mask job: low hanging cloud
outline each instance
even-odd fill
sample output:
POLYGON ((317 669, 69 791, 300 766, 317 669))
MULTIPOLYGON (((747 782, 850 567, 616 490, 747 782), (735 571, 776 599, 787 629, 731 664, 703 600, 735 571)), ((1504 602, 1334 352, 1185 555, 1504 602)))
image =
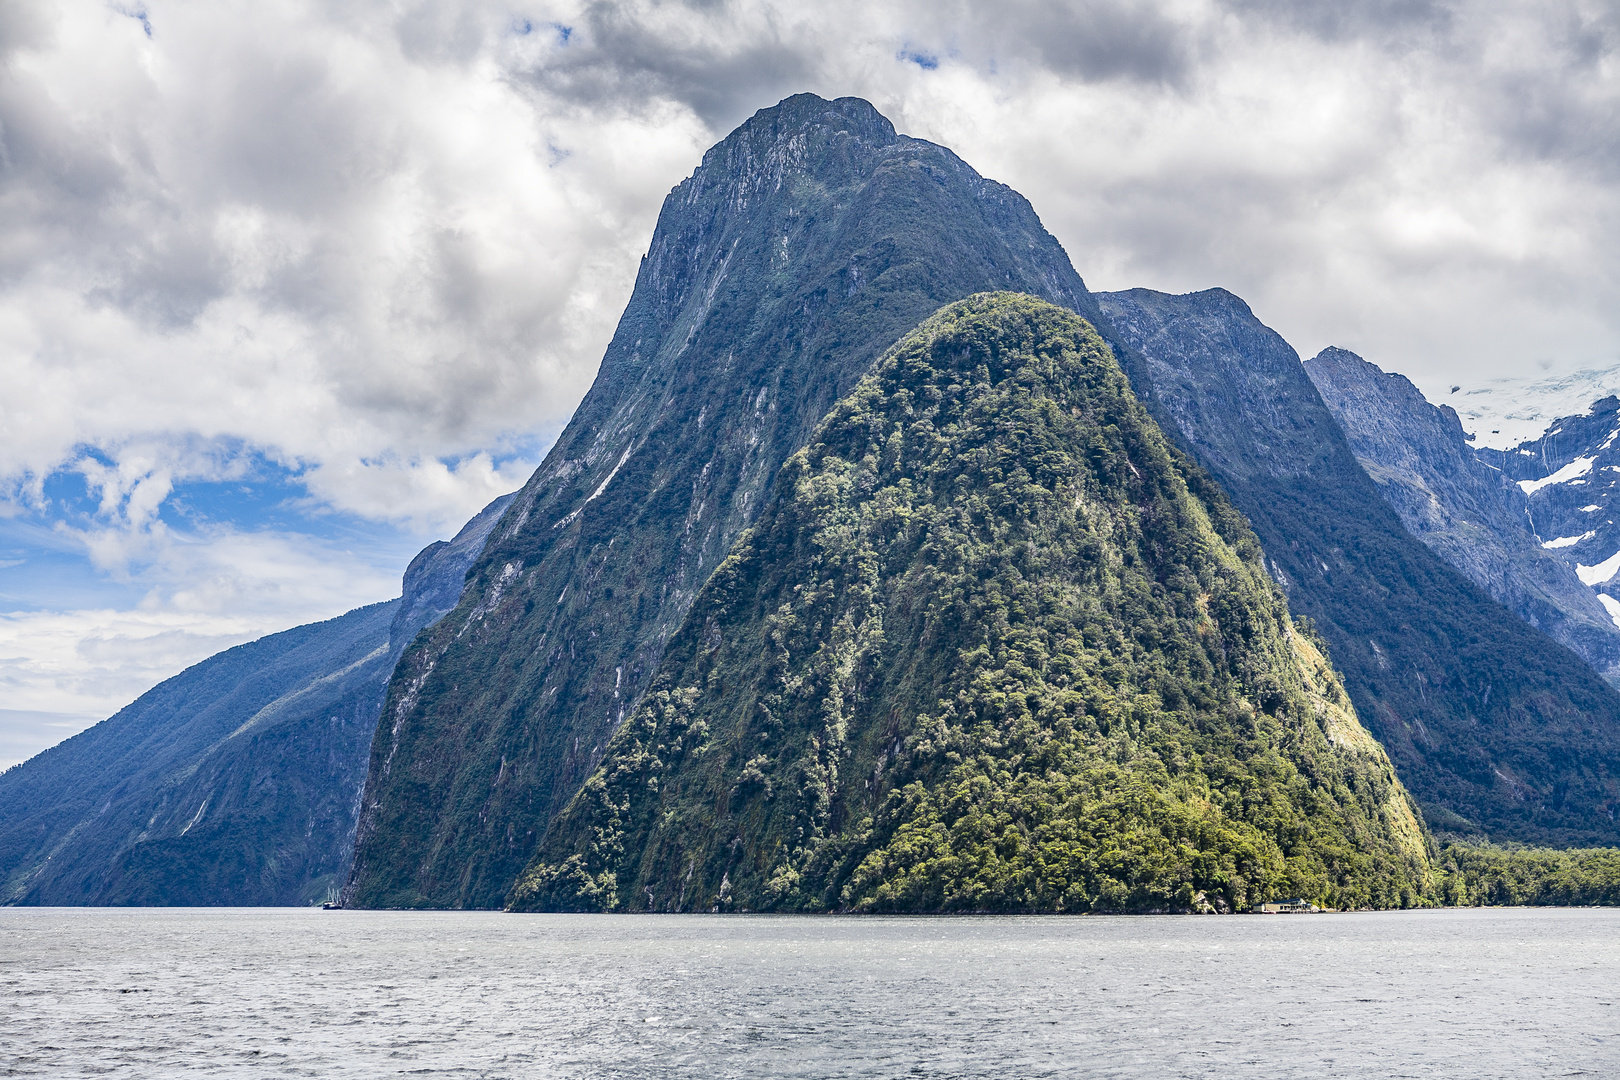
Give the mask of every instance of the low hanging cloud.
MULTIPOLYGON (((1275 0, 1013 0, 999 4, 691 0, 147 4, 14 0, 0 7, 0 441, 0 519, 49 522, 108 578, 136 586, 153 630, 152 663, 128 661, 126 689, 180 662, 157 647, 159 632, 193 634, 190 652, 393 594, 399 567, 321 535, 325 518, 381 523, 405 536, 448 535, 478 507, 524 481, 587 387, 629 292, 662 199, 737 122, 793 92, 866 96, 907 133, 937 141, 1028 196, 1093 288, 1232 289, 1304 353, 1341 344, 1426 387, 1613 365, 1620 347, 1620 13, 1609 3, 1385 0, 1353 5, 1275 0), (180 514, 190 489, 269 473, 295 490, 275 525, 180 514), (93 508, 69 520, 52 488, 66 475, 92 493, 93 508)), ((74 650, 28 658, 26 619, 0 634, 16 646, 14 710, 90 709, 80 690, 46 691, 74 650)), ((94 606, 54 612, 91 632, 106 616, 94 606)))

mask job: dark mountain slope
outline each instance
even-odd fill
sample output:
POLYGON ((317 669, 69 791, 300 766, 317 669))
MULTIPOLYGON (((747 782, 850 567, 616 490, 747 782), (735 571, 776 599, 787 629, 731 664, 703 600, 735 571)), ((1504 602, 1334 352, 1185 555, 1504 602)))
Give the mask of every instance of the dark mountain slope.
MULTIPOLYGON (((1409 531, 1467 577, 1530 624, 1571 649, 1613 685, 1620 681, 1620 632, 1595 593, 1578 579, 1575 566, 1559 557, 1598 537, 1573 533, 1573 542, 1549 550, 1533 529, 1528 495, 1504 473, 1477 458, 1453 409, 1431 405, 1407 378, 1384 371, 1347 350, 1328 348, 1306 363, 1306 370, 1348 438, 1354 454, 1409 531)), ((1576 528, 1604 522, 1604 515, 1576 510, 1576 528)), ((1590 502, 1578 492, 1577 506, 1590 502)), ((1613 426, 1603 426, 1600 433, 1606 438, 1613 426)))
POLYGON ((435 543, 418 555, 405 575, 405 597, 227 650, 164 682, 108 720, 0 775, 0 880, 4 902, 38 904, 278 905, 309 903, 346 878, 364 773, 386 680, 404 646, 418 630, 453 606, 467 569, 511 496, 505 496, 471 521, 453 541, 435 543))
POLYGON ((362 906, 499 906, 552 818, 595 766, 610 735, 644 690, 697 591, 763 505, 778 467, 885 348, 942 304, 985 289, 1017 288, 1090 315, 1096 308, 1064 253, 1020 195, 983 178, 944 148, 901 136, 867 102, 800 95, 759 113, 709 152, 698 170, 668 196, 633 293, 593 386, 564 433, 495 532, 459 608, 406 655, 394 678, 373 755, 349 901, 362 906))
POLYGON ((1404 781, 1440 829, 1482 828, 1500 838, 1566 843, 1619 843, 1620 698, 1579 658, 1512 615, 1407 533, 1358 462, 1293 350, 1232 295, 1218 289, 1179 297, 1141 290, 1097 296, 1115 331, 1139 350, 1146 368, 1130 371, 1134 384, 1150 387, 1151 404, 1162 425, 1175 430, 1253 524, 1294 611, 1316 620, 1363 720, 1387 748, 1404 781))
MULTIPOLYGON (((312 698, 324 727, 319 740, 340 752, 366 746, 368 733, 355 715, 353 693, 369 679, 375 693, 386 675, 388 627, 398 603, 390 601, 229 649, 164 682, 113 717, 0 775, 0 858, 9 902, 62 905, 118 902, 106 894, 134 849, 184 846, 197 856, 200 838, 215 831, 202 800, 181 802, 178 797, 201 763, 215 759, 239 730, 266 710, 312 698)), ((144 882, 121 884, 126 898, 134 887, 150 902, 183 904, 296 903, 300 886, 338 871, 335 851, 274 852, 261 834, 227 841, 212 865, 196 865, 179 880, 150 866, 144 882)), ((341 832, 350 808, 332 804, 320 788, 332 780, 324 768, 287 791, 295 771, 279 769, 273 760, 261 759, 244 780, 268 779, 291 798, 286 810, 317 837, 341 832)), ((213 806, 215 820, 228 819, 243 793, 235 790, 213 806)))
POLYGON ((698 596, 644 701, 613 740, 602 765, 556 824, 513 898, 515 907, 650 910, 1084 911, 1249 906, 1286 893, 1346 906, 1408 904, 1428 886, 1423 833, 1384 753, 1359 725, 1326 660, 1292 625, 1251 533, 1213 488, 1206 503, 1188 489, 1188 469, 1138 403, 1103 340, 1079 317, 1027 296, 985 294, 946 308, 894 347, 784 466, 775 499, 698 596))

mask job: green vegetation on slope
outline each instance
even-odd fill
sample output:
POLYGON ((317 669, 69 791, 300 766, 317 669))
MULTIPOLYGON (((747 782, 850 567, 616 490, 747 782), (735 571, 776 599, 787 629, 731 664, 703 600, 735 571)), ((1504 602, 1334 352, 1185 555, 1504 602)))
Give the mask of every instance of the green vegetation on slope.
POLYGON ((1477 906, 1484 905, 1535 906, 1620 905, 1620 848, 1564 849, 1516 848, 1470 843, 1445 844, 1436 863, 1439 901, 1451 906, 1477 906))
POLYGON ((985 294, 943 309, 890 351, 784 466, 775 498, 696 598, 644 700, 611 741, 604 761, 560 817, 510 899, 522 909, 966 911, 1240 910, 1282 895, 1302 895, 1332 907, 1420 903, 1429 889, 1426 838, 1385 755, 1363 730, 1319 647, 1292 626, 1248 527, 1200 472, 1168 447, 1093 328, 1074 315, 1025 295, 985 294))

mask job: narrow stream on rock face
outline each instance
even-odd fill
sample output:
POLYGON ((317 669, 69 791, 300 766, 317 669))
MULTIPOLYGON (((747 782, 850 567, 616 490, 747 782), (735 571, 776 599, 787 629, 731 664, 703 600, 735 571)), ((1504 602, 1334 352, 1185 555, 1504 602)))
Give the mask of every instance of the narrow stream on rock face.
POLYGON ((0 1076, 628 1077, 1317 1077, 1525 1078, 1620 1075, 1620 910, 1522 909, 1249 917, 874 918, 729 916, 578 916, 231 909, 0 909, 0 1076))

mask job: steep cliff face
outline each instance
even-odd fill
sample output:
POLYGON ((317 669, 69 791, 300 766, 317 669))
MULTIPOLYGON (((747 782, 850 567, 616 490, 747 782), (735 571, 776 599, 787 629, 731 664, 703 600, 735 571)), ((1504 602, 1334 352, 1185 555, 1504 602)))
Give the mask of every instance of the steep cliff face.
POLYGON ((706 154, 702 165, 667 197, 633 293, 593 386, 566 430, 498 526, 457 609, 406 654, 393 679, 372 759, 349 902, 367 906, 499 906, 552 819, 598 762, 611 734, 648 686, 670 634, 680 625, 698 590, 766 500, 778 467, 884 349, 942 304, 988 288, 1022 289, 1092 315, 1096 307, 1062 251, 1021 196, 982 177, 944 148, 902 136, 865 101, 799 95, 756 115, 706 154))
POLYGON ((1362 728, 1325 659, 1293 626, 1252 534, 1211 485, 1194 495, 1186 458, 1173 452, 1135 398, 1104 341, 1079 317, 1024 295, 976 296, 940 311, 886 355, 783 468, 774 501, 705 586, 667 652, 650 693, 612 741, 602 765, 563 814, 513 896, 514 907, 626 910, 1056 911, 1245 908, 1286 893, 1343 906, 1408 904, 1427 887, 1423 833, 1384 753, 1362 728))
POLYGON ((289 630, 211 657, 161 684, 110 719, 0 775, 0 902, 55 905, 278 905, 311 903, 347 878, 362 784, 386 682, 398 656, 414 635, 455 603, 468 568, 511 496, 505 496, 472 520, 451 543, 435 543, 418 555, 406 573, 403 599, 359 609, 337 619, 289 630))
POLYGON ((1580 659, 1506 610, 1410 535, 1364 471, 1293 350, 1224 289, 1180 296, 1136 290, 1097 296, 1115 331, 1145 358, 1129 374, 1158 417, 1220 482, 1254 527, 1295 612, 1315 619, 1363 720, 1387 748, 1405 782, 1438 828, 1480 829, 1500 837, 1566 843, 1620 841, 1614 813, 1620 806, 1620 697, 1580 659))
POLYGON ((1586 412, 1554 421, 1543 435, 1508 450, 1480 449, 1475 453, 1482 462, 1501 471, 1524 497, 1527 519, 1543 550, 1564 562, 1593 593, 1611 619, 1620 624, 1620 529, 1615 519, 1620 517, 1620 445, 1620 398, 1608 396, 1594 402, 1586 412))
MULTIPOLYGON (((1548 549, 1534 530, 1529 496, 1500 468, 1484 464, 1469 444, 1455 411, 1431 405, 1408 379, 1382 370, 1347 350, 1328 348, 1306 363, 1306 370, 1348 438, 1353 453, 1410 532, 1493 597, 1530 624, 1571 649, 1613 685, 1620 683, 1620 628, 1562 554, 1585 556, 1580 536, 1563 548, 1548 549)), ((1577 519, 1588 525, 1606 519, 1593 510, 1577 519)), ((1564 519, 1558 513, 1543 513, 1555 529, 1564 519)), ((1542 468, 1539 454, 1532 472, 1542 468)), ((1605 438, 1612 427, 1600 427, 1605 438)), ((1620 549, 1620 535, 1611 546, 1620 549)))

